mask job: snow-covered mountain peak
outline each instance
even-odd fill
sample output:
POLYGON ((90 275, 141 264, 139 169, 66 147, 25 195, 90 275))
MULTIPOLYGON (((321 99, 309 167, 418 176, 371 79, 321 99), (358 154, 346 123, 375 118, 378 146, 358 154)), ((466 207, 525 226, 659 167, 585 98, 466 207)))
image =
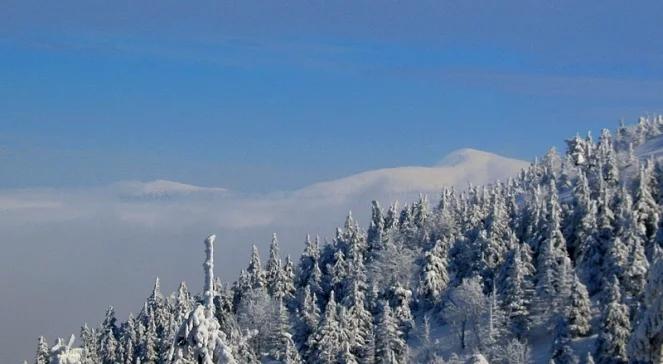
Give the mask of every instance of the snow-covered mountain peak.
POLYGON ((438 167, 451 167, 463 164, 474 164, 478 163, 482 164, 497 159, 506 159, 508 158, 496 154, 471 148, 461 148, 448 154, 435 165, 438 167))
POLYGON ((227 189, 218 187, 205 187, 160 179, 146 182, 136 181, 119 182, 116 186, 120 194, 125 197, 136 198, 165 198, 185 195, 189 195, 197 193, 222 193, 227 192, 227 189))

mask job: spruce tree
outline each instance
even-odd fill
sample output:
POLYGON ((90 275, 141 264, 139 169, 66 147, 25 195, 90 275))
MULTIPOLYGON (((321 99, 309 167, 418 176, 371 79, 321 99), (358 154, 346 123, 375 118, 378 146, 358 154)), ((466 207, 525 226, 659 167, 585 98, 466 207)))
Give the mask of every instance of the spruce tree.
POLYGON ((99 330, 99 341, 100 359, 103 364, 113 364, 117 362, 119 357, 118 354, 119 349, 118 338, 118 329, 116 325, 116 321, 114 310, 112 306, 107 309, 105 318, 99 330))
POLYGON ((418 293, 419 297, 428 307, 432 307, 440 302, 443 293, 449 284, 448 265, 447 257, 448 251, 447 244, 440 240, 438 240, 431 250, 427 251, 424 255, 424 260, 421 272, 418 293))
MULTIPOLYGON (((528 276, 528 272, 522 259, 522 249, 520 244, 517 244, 511 251, 502 273, 501 284, 499 288, 503 303, 510 325, 509 329, 517 338, 521 338, 529 331, 531 323, 529 315, 529 309, 532 298, 532 286, 528 276)), ((527 248, 527 245, 522 246, 527 248)))
POLYGON ((581 282, 576 274, 573 274, 572 280, 571 291, 566 318, 568 322, 568 328, 569 336, 572 338, 585 336, 589 334, 591 327, 590 321, 591 317, 591 302, 585 285, 581 282))
POLYGON ((46 340, 42 335, 38 339, 38 343, 36 352, 35 363, 38 364, 50 364, 50 350, 48 344, 46 340))
POLYGON ((250 284, 253 289, 262 289, 266 284, 265 275, 262 269, 261 264, 259 253, 257 247, 253 244, 252 252, 247 272, 250 284))
POLYGON ((309 361, 324 364, 332 364, 336 362, 343 343, 337 304, 335 298, 334 291, 332 291, 325 310, 324 315, 317 330, 309 339, 308 347, 310 348, 309 361))
POLYGON ((376 325, 376 351, 375 355, 376 363, 380 364, 385 363, 404 363, 406 351, 406 344, 403 338, 403 333, 399 330, 399 326, 397 321, 393 315, 388 302, 384 301, 380 304, 380 313, 376 325))
POLYGON ((629 346, 629 354, 632 361, 639 364, 650 363, 659 363, 663 362, 663 251, 655 247, 654 256, 655 261, 649 272, 646 286, 644 292, 643 304, 638 315, 637 325, 630 339, 629 346))
POLYGON ((601 319, 601 327, 597 341, 596 358, 598 364, 620 364, 628 362, 627 345, 631 327, 629 317, 628 308, 622 302, 619 283, 616 277, 613 277, 610 285, 609 300, 607 306, 604 308, 601 319))

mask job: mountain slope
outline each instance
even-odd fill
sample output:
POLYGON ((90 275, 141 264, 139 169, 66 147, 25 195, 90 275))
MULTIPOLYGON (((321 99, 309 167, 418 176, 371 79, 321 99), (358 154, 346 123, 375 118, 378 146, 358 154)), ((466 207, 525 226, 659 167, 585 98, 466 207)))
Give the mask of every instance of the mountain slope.
POLYGON ((484 184, 506 179, 514 175, 530 163, 504 157, 491 153, 470 149, 460 149, 449 154, 438 164, 433 166, 411 166, 371 170, 335 180, 317 183, 297 191, 295 195, 303 197, 324 196, 340 199, 356 198, 358 196, 392 196, 400 194, 439 192, 444 186, 463 187, 469 183, 478 184, 484 184))

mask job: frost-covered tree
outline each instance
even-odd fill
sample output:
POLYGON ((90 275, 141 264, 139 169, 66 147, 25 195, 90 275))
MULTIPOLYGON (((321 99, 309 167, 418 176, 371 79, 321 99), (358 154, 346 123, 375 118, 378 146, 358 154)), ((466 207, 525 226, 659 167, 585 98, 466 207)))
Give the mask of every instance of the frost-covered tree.
POLYGON ((171 360, 176 364, 186 364, 192 361, 204 364, 237 364, 232 355, 231 349, 226 342, 226 335, 220 330, 220 326, 214 315, 214 296, 213 251, 214 235, 210 235, 205 241, 206 251, 206 259, 204 264, 205 280, 203 296, 203 303, 198 303, 176 334, 173 345, 174 350, 171 360))
POLYGON ((343 336, 341 324, 339 317, 337 304, 335 298, 334 292, 332 291, 325 310, 324 315, 315 333, 309 337, 308 347, 310 348, 309 361, 318 363, 329 364, 335 363, 343 346, 343 336))
POLYGON ((320 256, 319 237, 314 240, 311 239, 310 235, 306 235, 304 252, 301 255, 297 270, 298 283, 299 287, 303 287, 307 286, 314 269, 314 265, 319 263, 320 256))
POLYGON ((492 362, 494 363, 515 364, 528 364, 533 363, 532 350, 528 343, 514 338, 507 343, 496 348, 492 362))
POLYGON ((46 340, 43 336, 38 337, 38 341, 35 359, 35 363, 38 364, 49 364, 50 351, 49 348, 48 344, 46 340))
POLYGON ((387 297, 392 307, 392 312, 394 317, 397 321, 401 332, 407 337, 409 333, 415 326, 414 319, 411 308, 412 298, 412 291, 407 288, 402 286, 399 282, 394 282, 388 292, 387 297))
POLYGON ((648 164, 641 167, 637 187, 635 193, 635 200, 634 207, 636 219, 640 229, 644 231, 645 235, 645 247, 650 258, 653 252, 653 245, 654 245, 660 218, 659 213, 660 209, 652 194, 652 190, 653 176, 652 177, 653 168, 649 162, 648 164))
POLYGON ((379 251, 383 248, 385 240, 385 217, 379 202, 374 200, 371 204, 371 221, 367 233, 367 260, 372 261, 379 251))
POLYGON ((310 286, 306 286, 299 311, 299 321, 297 327, 297 334, 296 338, 299 343, 307 343, 307 340, 312 333, 317 329, 320 321, 320 312, 315 293, 312 293, 310 286))
POLYGON ((433 248, 428 251, 424 254, 424 261, 421 270, 421 275, 419 283, 418 294, 426 305, 433 306, 439 303, 443 293, 446 289, 449 283, 448 264, 448 243, 441 240, 437 240, 433 248))
POLYGON ((276 233, 274 233, 270 244, 269 255, 265 271, 265 279, 268 291, 271 296, 277 298, 277 299, 282 297, 284 293, 284 288, 282 285, 282 262, 279 253, 279 245, 276 233))
POLYGON ((633 334, 630 339, 629 346, 629 351, 630 359, 636 363, 659 363, 663 362, 663 252, 655 248, 654 258, 656 259, 649 272, 643 302, 633 334))
POLYGON ((260 257, 257 247, 253 244, 252 252, 249 264, 246 270, 250 284, 253 289, 262 289, 266 284, 265 274, 262 269, 260 257))
POLYGON ((105 318, 99 329, 99 359, 105 364, 113 364, 117 362, 119 357, 118 329, 116 325, 116 319, 114 309, 111 305, 107 310, 105 318))
POLYGON ((266 345, 265 350, 272 359, 275 360, 284 361, 289 354, 287 351, 289 345, 292 340, 292 329, 289 314, 283 301, 279 300, 273 304, 271 312, 266 329, 266 345))
POLYGON ((580 280, 576 274, 573 274, 571 288, 571 295, 569 299, 566 316, 569 336, 573 338, 585 336, 590 332, 591 326, 590 322, 591 316, 591 303, 588 292, 584 284, 580 280))
POLYGON ((609 300, 601 318, 601 327, 597 341, 596 354, 597 363, 602 364, 619 364, 628 362, 627 345, 631 327, 628 310, 627 306, 622 303, 620 288, 617 278, 614 276, 610 285, 609 300))
POLYGON ((522 338, 529 330, 531 323, 530 316, 530 306, 532 298, 533 288, 530 279, 531 272, 526 265, 522 258, 523 254, 523 249, 528 249, 527 244, 522 247, 519 243, 512 250, 504 267, 500 281, 501 285, 499 289, 506 315, 510 324, 510 331, 518 338, 522 338))
POLYGON ((83 355, 83 350, 79 348, 72 347, 75 340, 75 336, 72 334, 68 342, 66 344, 62 338, 58 338, 56 344, 50 350, 50 356, 48 360, 49 364, 78 364, 82 361, 83 355))
POLYGON ((368 361, 373 354, 371 350, 374 344, 373 329, 373 317, 371 312, 367 309, 365 294, 358 282, 355 281, 351 294, 345 302, 347 308, 347 330, 349 330, 351 350, 357 359, 363 362, 368 361))
POLYGON ((452 289, 449 294, 449 298, 445 305, 443 315, 446 321, 450 323, 456 332, 459 339, 461 349, 465 350, 469 348, 472 342, 468 335, 474 335, 474 347, 479 346, 481 342, 481 318, 485 314, 488 302, 482 290, 482 285, 478 277, 464 279, 460 285, 452 289))
POLYGON ((547 208, 548 214, 545 225, 545 235, 540 247, 537 263, 536 291, 537 295, 538 317, 541 322, 547 322, 552 319, 555 313, 563 309, 560 305, 560 298, 565 297, 563 293, 564 289, 568 289, 569 275, 572 269, 571 262, 567 252, 565 239, 560 229, 560 208, 555 186, 551 183, 550 190, 550 194, 547 208))
POLYGON ((376 363, 387 363, 391 364, 400 363, 404 363, 407 356, 407 348, 406 343, 403 337, 403 333, 399 330, 399 326, 397 321, 393 314, 388 302, 384 301, 380 304, 380 312, 376 324, 376 340, 375 355, 376 363))

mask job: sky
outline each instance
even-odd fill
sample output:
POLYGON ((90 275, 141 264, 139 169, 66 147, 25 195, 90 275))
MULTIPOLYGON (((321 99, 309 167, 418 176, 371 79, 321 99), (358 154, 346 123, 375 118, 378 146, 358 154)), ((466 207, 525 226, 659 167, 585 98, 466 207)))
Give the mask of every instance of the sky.
POLYGON ((624 6, 622 2, 509 1, 503 2, 461 1, 232 1, 158 2, 61 1, 54 3, 3 0, 0 23, 0 188, 90 186, 121 180, 169 179, 250 192, 296 189, 315 182, 379 167, 433 163, 452 150, 467 146, 528 160, 577 132, 615 126, 621 118, 634 121, 640 114, 661 112, 663 77, 663 32, 657 15, 663 13, 663 3, 647 0, 624 6))
MULTIPOLYGON (((84 322, 102 319, 105 304, 115 304, 121 316, 139 308, 157 274, 165 289, 174 289, 181 279, 198 280, 203 237, 216 231, 222 245, 219 270, 228 281, 245 260, 252 242, 266 248, 272 232, 280 232, 285 252, 298 252, 305 232, 329 236, 349 208, 364 207, 356 216, 364 218, 371 197, 408 198, 421 186, 415 177, 402 196, 369 189, 339 198, 313 184, 379 168, 435 165, 455 149, 474 148, 527 162, 576 133, 616 127, 621 119, 633 124, 640 115, 663 113, 663 2, 641 1, 625 5, 623 1, 274 1, 72 1, 44 2, 3 0, 0 5, 0 236, 0 290, 11 298, 0 300, 0 362, 20 362, 31 357, 36 335, 67 336, 84 322), (143 195, 156 179, 186 183, 165 196, 143 195)), ((463 184, 470 176, 482 183, 498 175, 474 172, 476 153, 450 175, 449 184, 463 184)), ((514 169, 523 162, 508 161, 514 169)))

